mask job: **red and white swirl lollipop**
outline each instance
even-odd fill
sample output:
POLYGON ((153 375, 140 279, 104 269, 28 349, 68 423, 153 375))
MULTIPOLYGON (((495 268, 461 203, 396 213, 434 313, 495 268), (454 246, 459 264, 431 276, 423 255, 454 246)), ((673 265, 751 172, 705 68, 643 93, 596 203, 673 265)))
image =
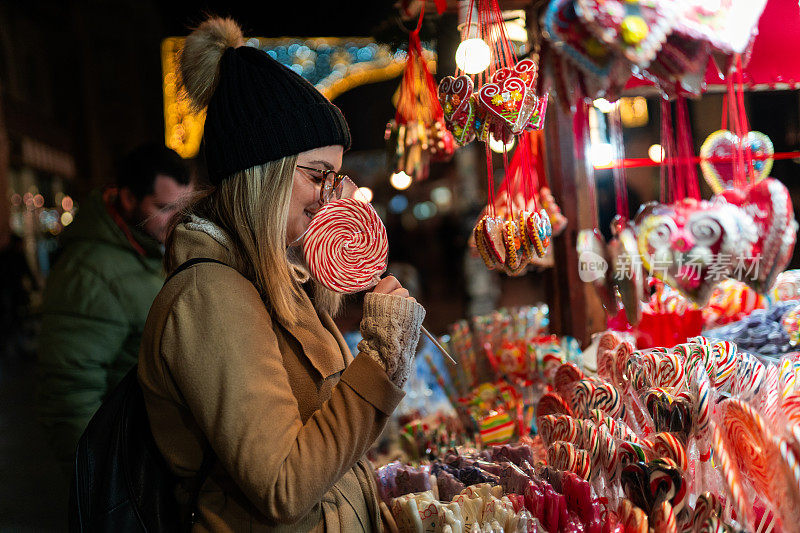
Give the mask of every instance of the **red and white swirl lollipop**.
MULTIPOLYGON (((314 217, 304 235, 303 252, 311 275, 324 286, 333 291, 346 294, 359 292, 374 287, 380 280, 380 276, 386 271, 388 256, 388 241, 385 226, 370 203, 352 198, 344 198, 327 203, 314 217)), ((457 364, 435 337, 422 326, 421 330, 453 364, 457 364)))
POLYGON ((312 220, 305 235, 303 249, 307 264, 313 277, 330 290, 341 293, 354 293, 368 289, 377 284, 387 267, 388 251, 388 241, 384 225, 372 206, 368 203, 350 198, 329 202, 312 220))

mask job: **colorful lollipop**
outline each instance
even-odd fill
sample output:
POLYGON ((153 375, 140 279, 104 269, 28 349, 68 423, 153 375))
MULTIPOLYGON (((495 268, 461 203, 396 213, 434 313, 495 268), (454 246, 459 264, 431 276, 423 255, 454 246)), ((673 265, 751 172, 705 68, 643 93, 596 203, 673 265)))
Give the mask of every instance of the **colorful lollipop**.
POLYGON ((376 284, 387 267, 388 245, 386 230, 380 218, 370 204, 356 199, 342 199, 328 203, 313 218, 304 237, 303 249, 307 264, 313 277, 329 289, 336 292, 350 294, 368 289, 376 284))
POLYGON ((725 489, 730 497, 737 516, 741 522, 751 525, 753 524, 752 504, 748 501, 744 487, 742 483, 740 471, 735 461, 729 453, 725 438, 724 433, 717 425, 711 422, 712 434, 712 446, 714 454, 714 460, 722 475, 725 489))

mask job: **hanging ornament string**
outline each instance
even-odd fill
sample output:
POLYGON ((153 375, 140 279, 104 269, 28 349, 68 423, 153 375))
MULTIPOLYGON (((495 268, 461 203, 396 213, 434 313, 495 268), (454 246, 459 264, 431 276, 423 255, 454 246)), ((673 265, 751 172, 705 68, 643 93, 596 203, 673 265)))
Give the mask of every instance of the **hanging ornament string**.
POLYGON ((543 161, 540 154, 542 153, 539 149, 539 144, 541 136, 539 132, 525 132, 520 138, 520 148, 523 149, 522 167, 525 187, 527 188, 527 200, 533 204, 533 210, 538 212, 537 200, 536 196, 540 188, 540 176, 544 180, 544 174, 543 161))
POLYGON ((582 93, 578 95, 577 102, 576 111, 573 117, 573 128, 575 156, 577 161, 583 162, 585 169, 588 195, 591 208, 592 224, 592 228, 598 228, 598 212, 595 183, 594 168, 590 161, 588 151, 590 145, 589 136, 589 105, 585 100, 582 93))
POLYGON ((682 196, 678 189, 677 180, 675 174, 675 152, 673 144, 674 137, 673 133, 671 111, 671 104, 668 99, 662 98, 660 102, 661 118, 661 141, 663 153, 663 158, 660 167, 660 172, 661 188, 660 197, 661 203, 672 203, 682 196))
MULTIPOLYGON (((625 221, 629 220, 629 215, 626 178, 624 167, 615 165, 612 171, 615 192, 616 208, 616 214, 621 217, 625 221)), ((612 112, 608 113, 610 134, 615 160, 624 160, 624 142, 621 123, 619 104, 614 105, 612 112)))
POLYGON ((536 168, 533 162, 532 150, 531 146, 533 139, 531 132, 525 132, 519 138, 519 142, 510 161, 507 160, 507 152, 503 154, 507 170, 506 176, 499 188, 499 193, 509 195, 508 199, 512 202, 512 209, 527 211, 537 211, 536 192, 539 188, 536 184, 536 168))
POLYGON ((686 99, 679 95, 676 101, 677 123, 676 141, 680 166, 682 170, 681 176, 682 178, 687 197, 700 201, 700 195, 698 178, 694 161, 694 150, 686 99))
MULTIPOLYGON (((488 44, 492 52, 488 79, 500 68, 513 66, 516 62, 516 57, 507 38, 503 17, 497 0, 477 0, 478 4, 477 8, 480 23, 479 27, 481 31, 480 37, 488 44)), ((482 79, 481 82, 486 81, 482 79)))
POLYGON ((744 100, 743 65, 741 55, 737 55, 737 70, 736 74, 737 78, 737 98, 739 117, 739 121, 742 128, 742 135, 739 142, 744 144, 744 153, 746 161, 747 177, 751 184, 755 181, 755 171, 753 163, 753 156, 750 142, 748 140, 749 131, 750 131, 744 100))
POLYGON ((728 120, 727 129, 732 130, 733 135, 735 140, 734 145, 734 151, 732 159, 733 173, 733 183, 735 188, 742 189, 746 183, 746 179, 744 165, 744 160, 741 148, 741 127, 739 123, 738 102, 732 75, 727 78, 727 93, 726 97, 728 120))
POLYGON ((492 153, 488 142, 485 143, 487 175, 488 206, 489 213, 492 217, 496 216, 495 209, 495 194, 494 189, 495 189, 492 157, 492 153))
POLYGON ((436 82, 428 69, 424 58, 419 34, 424 16, 425 10, 423 4, 416 28, 409 33, 409 40, 407 60, 400 89, 395 118, 397 124, 406 124, 415 120, 420 121, 426 124, 431 124, 443 118, 443 112, 437 96, 436 82))
MULTIPOLYGON (((506 194, 507 213, 512 221, 515 217, 514 208, 512 195, 514 197, 519 189, 515 186, 514 186, 505 190, 506 194)), ((507 153, 507 146, 505 143, 503 146, 503 161, 505 172, 508 177, 509 167, 507 153)), ((515 180, 512 179, 511 183, 516 184, 515 180)))

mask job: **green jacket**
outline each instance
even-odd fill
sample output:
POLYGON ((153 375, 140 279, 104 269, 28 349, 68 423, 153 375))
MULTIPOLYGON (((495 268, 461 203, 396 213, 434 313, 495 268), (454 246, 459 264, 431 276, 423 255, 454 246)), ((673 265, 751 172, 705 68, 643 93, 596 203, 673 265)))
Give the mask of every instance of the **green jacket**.
POLYGON ((83 205, 73 223, 64 231, 62 239, 63 250, 48 279, 42 305, 42 328, 39 336, 37 410, 51 446, 62 465, 69 473, 78 439, 106 395, 137 361, 140 341, 150 306, 163 284, 162 251, 158 242, 135 228, 128 228, 137 246, 132 243, 108 212, 102 195, 95 191, 83 205))

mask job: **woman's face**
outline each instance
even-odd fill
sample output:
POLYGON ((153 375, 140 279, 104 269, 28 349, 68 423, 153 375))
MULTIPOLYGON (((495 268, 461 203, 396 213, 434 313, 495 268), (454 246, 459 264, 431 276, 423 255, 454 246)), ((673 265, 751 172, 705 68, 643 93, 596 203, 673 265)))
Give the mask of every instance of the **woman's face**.
MULTIPOLYGON (((323 176, 320 172, 296 168, 294 172, 293 183, 287 222, 287 245, 298 245, 302 243, 300 237, 305 233, 314 214, 322 207, 320 203, 320 192, 323 176)), ((334 145, 314 149, 298 154, 297 165, 323 170, 339 171, 342 163, 343 147, 339 145, 334 145)))

